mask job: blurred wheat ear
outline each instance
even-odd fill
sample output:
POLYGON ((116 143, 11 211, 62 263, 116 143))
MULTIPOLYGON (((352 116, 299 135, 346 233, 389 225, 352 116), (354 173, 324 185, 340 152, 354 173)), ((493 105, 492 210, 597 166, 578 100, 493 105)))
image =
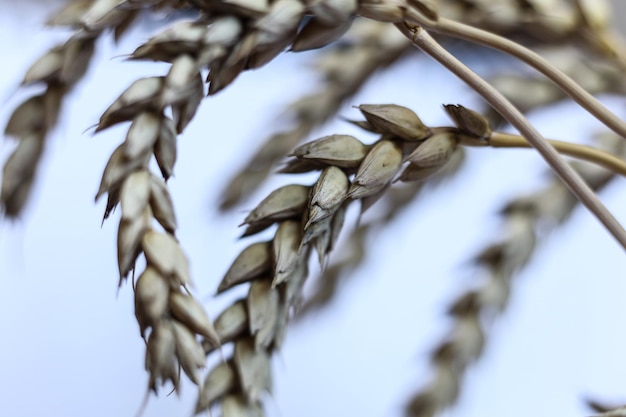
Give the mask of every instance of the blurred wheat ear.
MULTIPOLYGON (((136 319, 146 345, 145 366, 149 376, 147 389, 157 393, 162 386, 179 390, 182 374, 199 387, 195 413, 219 409, 224 417, 264 416, 264 400, 272 390, 272 357, 282 347, 290 320, 327 305, 338 291, 342 278, 368 257, 367 236, 384 227, 416 198, 425 199, 433 186, 441 187, 462 168, 467 147, 535 147, 556 175, 543 189, 505 203, 501 211, 506 233, 473 257, 486 279, 451 303, 452 330, 432 351, 433 378, 411 397, 405 409, 407 416, 433 416, 456 403, 468 368, 481 357, 487 338, 487 320, 501 314, 510 298, 513 278, 530 261, 545 233, 564 222, 580 201, 625 248, 626 232, 595 194, 617 175, 626 175, 625 149, 626 122, 605 108, 592 94, 603 92, 624 95, 625 45, 610 25, 610 8, 604 1, 326 0, 77 0, 66 3, 47 23, 74 31, 67 41, 49 50, 26 71, 22 85, 43 85, 42 91, 15 107, 4 132, 17 141, 3 168, 0 207, 5 218, 18 218, 27 202, 48 137, 55 127, 65 97, 85 74, 98 39, 111 33, 118 40, 144 14, 171 17, 165 29, 131 51, 127 59, 170 63, 167 73, 135 80, 107 107, 95 127, 96 133, 128 121, 126 137, 109 157, 95 198, 107 197, 103 221, 121 206, 117 243, 119 286, 133 275, 136 319), (285 51, 296 53, 323 48, 314 59, 322 80, 315 93, 295 100, 288 110, 293 125, 279 132, 266 132, 267 138, 249 158, 249 163, 227 183, 219 207, 227 211, 252 195, 274 169, 289 174, 316 173, 313 182, 289 182, 271 192, 243 219, 244 238, 270 229, 272 236, 247 245, 236 257, 218 285, 218 294, 246 284, 247 296, 236 300, 212 321, 195 297, 188 259, 176 235, 178 220, 168 185, 178 158, 177 138, 192 121, 204 97, 223 91, 244 71, 261 68, 285 51), (369 141, 345 134, 327 135, 302 144, 318 127, 337 116, 343 104, 360 91, 374 75, 415 52, 412 44, 469 85, 490 107, 470 109, 456 103, 443 106, 453 122, 445 126, 427 126, 412 109, 387 102, 358 104, 361 119, 350 121, 377 139, 369 141), (545 139, 526 119, 525 114, 569 97, 610 129, 592 146, 570 143, 567 138, 545 139), (449 38, 464 40, 471 49, 482 45, 502 51, 533 67, 539 73, 496 74, 486 81, 449 52, 449 38), (375 205, 382 207, 378 217, 365 219, 355 228, 346 215, 351 206, 359 205, 361 215, 375 205), (302 294, 312 261, 319 263, 322 272, 310 296, 302 294), (204 373, 208 355, 221 352, 216 365, 204 373), (520 136, 499 131, 505 121, 518 129, 520 136), (564 162, 563 155, 586 161, 564 162), (339 238, 345 228, 350 235, 342 242, 339 238)), ((624 413, 596 405, 594 409, 606 416, 624 413)))

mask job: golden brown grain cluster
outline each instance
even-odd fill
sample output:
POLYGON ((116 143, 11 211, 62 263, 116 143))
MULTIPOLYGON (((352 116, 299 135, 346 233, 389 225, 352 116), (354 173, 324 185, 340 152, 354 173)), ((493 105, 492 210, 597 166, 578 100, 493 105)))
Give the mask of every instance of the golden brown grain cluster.
POLYGON ((54 128, 65 96, 85 74, 97 39, 110 31, 119 39, 142 13, 184 11, 188 17, 174 22, 128 54, 129 59, 170 63, 165 75, 137 79, 102 113, 95 132, 129 121, 125 140, 111 153, 95 198, 107 197, 104 220, 121 205, 117 246, 120 286, 132 273, 136 318, 146 345, 145 365, 153 392, 165 384, 179 390, 181 371, 200 388, 195 413, 219 409, 225 417, 264 416, 264 400, 272 388, 272 358, 284 341, 288 324, 300 306, 300 315, 324 306, 335 294, 339 281, 368 255, 364 237, 385 226, 409 203, 454 174, 463 163, 466 147, 535 147, 557 175, 546 188, 508 202, 502 210, 506 233, 474 257, 485 279, 450 305, 453 326, 447 338, 436 345, 431 356, 433 379, 412 397, 406 409, 407 416, 433 416, 456 402, 467 367, 480 358, 486 338, 485 319, 500 314, 507 304, 512 277, 529 261, 538 246, 538 230, 544 225, 557 226, 581 202, 599 219, 622 246, 626 247, 626 233, 595 195, 616 175, 626 175, 626 123, 596 100, 591 93, 624 94, 625 55, 620 40, 609 24, 610 10, 604 1, 578 0, 77 0, 69 2, 47 22, 75 30, 67 42, 48 51, 27 70, 22 84, 43 84, 43 93, 32 96, 14 109, 4 133, 18 140, 14 151, 4 163, 0 206, 5 217, 18 218, 27 200, 48 137, 54 128), (240 285, 248 285, 247 296, 234 302, 212 322, 193 294, 188 260, 176 236, 177 218, 167 182, 173 174, 177 156, 177 137, 192 120, 203 98, 223 90, 245 71, 263 67, 284 51, 299 52, 322 48, 314 63, 321 80, 316 90, 289 105, 290 125, 268 134, 244 168, 226 185, 219 207, 227 211, 251 195, 285 157, 289 158, 277 171, 287 174, 318 172, 314 183, 290 183, 272 191, 243 219, 244 238, 272 228, 273 238, 250 243, 234 260, 218 286, 218 294, 240 285), (333 117, 374 75, 417 49, 442 64, 481 95, 489 107, 470 109, 454 104, 443 106, 452 121, 448 126, 427 126, 411 109, 393 104, 361 104, 358 108, 363 118, 351 122, 378 137, 371 143, 349 135, 333 134, 301 144, 315 129, 333 117), (542 137, 523 115, 569 96, 613 131, 592 147, 542 137), (538 73, 498 74, 485 81, 448 52, 446 42, 451 38, 500 50, 533 67, 538 73), (362 213, 382 199, 382 214, 349 229, 344 245, 338 245, 349 205, 358 204, 362 213), (308 299, 302 293, 314 253, 323 271, 308 299), (207 354, 222 353, 216 365, 203 376, 207 354), (519 130, 520 136, 499 131, 506 121, 519 130), (592 163, 565 164, 563 154, 592 163), (334 252, 343 252, 343 257, 328 261, 334 252), (150 170, 153 158, 160 172, 150 170))

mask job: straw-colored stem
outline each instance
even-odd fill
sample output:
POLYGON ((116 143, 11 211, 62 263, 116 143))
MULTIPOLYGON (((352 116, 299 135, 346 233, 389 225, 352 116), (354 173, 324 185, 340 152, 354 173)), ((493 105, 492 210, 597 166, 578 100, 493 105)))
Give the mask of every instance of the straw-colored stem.
POLYGON ((616 219, 598 198, 590 188, 571 167, 567 165, 557 152, 510 102, 487 82, 476 74, 442 47, 421 27, 410 28, 405 24, 396 25, 415 45, 465 82, 484 98, 507 121, 516 128, 541 155, 567 186, 574 195, 598 218, 621 245, 626 250, 626 232, 616 219))
MULTIPOLYGON (((605 168, 619 175, 626 176, 626 162, 612 154, 594 147, 563 141, 547 139, 548 143, 553 146, 558 153, 596 164, 605 168)), ((462 138, 460 143, 466 146, 479 147, 508 148, 530 148, 532 147, 522 136, 498 132, 493 132, 487 140, 464 140, 462 138)))
MULTIPOLYGON (((607 152, 588 146, 563 141, 553 140, 547 140, 559 153, 587 161, 595 163, 608 169, 617 174, 626 175, 626 162, 619 158, 607 152)), ((523 137, 504 133, 494 132, 489 139, 490 146, 498 148, 508 147, 508 148, 531 147, 523 137)))

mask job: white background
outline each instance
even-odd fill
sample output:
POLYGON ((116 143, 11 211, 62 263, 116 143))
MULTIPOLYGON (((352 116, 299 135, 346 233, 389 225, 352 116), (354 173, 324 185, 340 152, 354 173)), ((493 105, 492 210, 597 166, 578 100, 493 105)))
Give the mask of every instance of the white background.
MULTIPOLYGON (((13 417, 50 416, 132 416, 140 405, 148 378, 143 367, 144 348, 133 314, 131 288, 125 284, 117 294, 116 215, 99 228, 105 201, 92 202, 110 152, 124 139, 125 125, 94 137, 85 131, 120 92, 138 77, 164 74, 163 65, 128 63, 115 56, 127 53, 156 30, 155 22, 145 22, 116 47, 108 37, 101 41, 91 70, 66 101, 62 123, 49 140, 34 195, 21 222, 0 224, 0 415, 13 417)), ((480 276, 465 263, 470 256, 497 238, 500 224, 495 214, 504 200, 542 185, 546 166, 532 151, 486 150, 473 150, 463 171, 452 181, 417 202, 377 237, 366 262, 329 309, 290 329, 284 350, 274 362, 275 380, 274 398, 268 401, 268 415, 284 417, 335 416, 400 416, 407 395, 429 379, 427 352, 446 331, 445 304, 480 276)), ((626 289, 624 252, 589 214, 579 208, 567 223, 542 244, 537 256, 516 282, 509 310, 490 333, 484 360, 470 371, 460 403, 447 414, 457 416, 586 415, 580 398, 587 394, 625 402, 624 378, 626 371, 623 300, 626 289)), ((179 142, 179 159, 170 185, 180 224, 179 238, 189 257, 198 294, 214 317, 229 302, 228 297, 213 298, 214 289, 237 252, 255 239, 239 242, 237 226, 248 210, 274 187, 299 178, 276 178, 238 211, 223 216, 214 209, 225 178, 246 161, 253 148, 280 124, 280 111, 297 95, 315 88, 312 71, 304 64, 314 56, 288 54, 255 73, 246 73, 220 95, 208 99, 179 142)), ((394 102, 413 108, 428 125, 448 123, 439 105, 446 103, 475 104, 460 83, 424 58, 413 57, 376 78, 349 104, 394 102)), ((30 93, 15 90, 27 67, 51 46, 66 39, 67 33, 42 29, 46 8, 37 3, 0 1, 0 123, 3 127, 13 108, 30 93)), ((562 105, 531 118, 546 136, 581 141, 599 125, 573 105, 562 105)), ((185 385, 180 399, 163 395, 151 399, 145 417, 190 415, 196 395, 193 385, 185 385)), ((618 178, 601 196, 622 223, 626 225, 626 181, 618 178)), ((363 134, 340 121, 321 129, 316 136, 333 133, 363 134)), ((3 141, 0 151, 4 160, 11 148, 11 141, 3 141)), ((607 101, 623 116, 623 100, 607 101)), ((359 117, 355 110, 346 106, 344 116, 359 117)))

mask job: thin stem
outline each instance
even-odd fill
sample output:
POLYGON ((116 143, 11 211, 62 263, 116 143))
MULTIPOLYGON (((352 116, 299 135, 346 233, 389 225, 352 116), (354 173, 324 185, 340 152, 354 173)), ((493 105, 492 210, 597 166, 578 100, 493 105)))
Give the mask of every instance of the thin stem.
POLYGON ((417 47, 437 61, 466 83, 479 94, 506 120, 517 129, 540 154, 582 204, 590 210, 604 225, 619 243, 626 249, 626 232, 620 224, 589 187, 571 167, 561 158, 557 152, 525 118, 523 114, 500 93, 487 82, 476 74, 442 47, 421 27, 409 28, 405 23, 395 24, 417 47))
MULTIPOLYGON (((558 153, 594 163, 623 176, 626 176, 626 162, 619 158, 609 153, 593 147, 562 141, 547 139, 547 142, 555 148, 558 153)), ((529 148, 532 146, 522 137, 517 135, 495 132, 488 139, 489 146, 497 148, 529 148)))
POLYGON ((626 138, 626 122, 613 113, 594 97, 567 75, 536 53, 515 42, 495 34, 460 23, 440 16, 436 23, 425 19, 418 23, 425 28, 434 32, 480 44, 509 54, 521 60, 541 73, 558 85, 562 90, 582 107, 621 137, 626 138))
MULTIPOLYGON (((596 164, 605 168, 616 174, 621 175, 626 177, 626 161, 610 153, 594 147, 559 140, 545 139, 549 144, 553 146, 558 153, 596 164)), ((526 139, 519 135, 497 132, 492 132, 488 138, 484 139, 479 139, 463 134, 458 128, 442 127, 430 127, 431 133, 454 133, 459 140, 459 144, 468 147, 516 148, 533 148, 526 139)))

